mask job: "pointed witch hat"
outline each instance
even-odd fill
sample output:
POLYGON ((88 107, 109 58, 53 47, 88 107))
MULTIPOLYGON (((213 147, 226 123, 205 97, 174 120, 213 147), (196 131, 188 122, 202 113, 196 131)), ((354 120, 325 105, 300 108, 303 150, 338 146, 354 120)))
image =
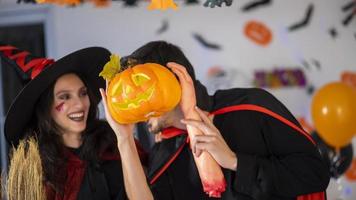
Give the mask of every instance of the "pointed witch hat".
POLYGON ((34 57, 28 52, 20 50, 12 46, 0 44, 0 56, 5 63, 15 67, 16 70, 24 80, 29 80, 22 90, 18 94, 10 107, 5 120, 4 128, 5 136, 8 142, 16 146, 24 134, 24 130, 33 115, 35 105, 42 93, 58 78, 63 74, 72 73, 79 74, 87 80, 88 87, 92 89, 95 98, 93 103, 97 104, 101 98, 99 91, 100 87, 105 87, 105 83, 103 79, 98 76, 104 64, 109 61, 110 53, 107 49, 100 47, 91 47, 82 49, 69 54, 56 61, 51 59, 34 57))

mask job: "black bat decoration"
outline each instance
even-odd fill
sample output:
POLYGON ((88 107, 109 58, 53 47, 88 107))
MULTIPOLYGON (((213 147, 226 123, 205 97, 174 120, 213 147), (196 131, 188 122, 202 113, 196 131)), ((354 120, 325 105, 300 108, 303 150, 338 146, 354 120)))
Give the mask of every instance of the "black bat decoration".
POLYGON ((205 40, 200 34, 194 33, 193 36, 197 41, 205 47, 210 49, 219 50, 221 49, 221 46, 217 44, 214 44, 205 40))
POLYGON ((308 71, 310 68, 310 67, 307 61, 304 60, 303 59, 302 64, 308 71))
POLYGON ((332 37, 333 38, 335 39, 338 35, 338 33, 335 28, 330 28, 329 31, 329 33, 332 37))
POLYGON ((167 31, 169 27, 169 24, 167 20, 163 20, 162 25, 157 31, 156 33, 158 34, 162 34, 162 33, 167 31))
POLYGON ((342 11, 344 12, 348 12, 351 8, 352 9, 351 14, 350 12, 342 22, 343 25, 346 26, 351 22, 356 13, 356 1, 352 1, 346 4, 346 5, 342 7, 342 11))
POLYGON ((354 7, 355 7, 355 1, 352 1, 346 4, 346 5, 342 7, 342 10, 345 12, 354 7))
POLYGON ((36 0, 17 0, 17 3, 22 3, 20 2, 28 3, 32 3, 36 4, 37 3, 36 0))
POLYGON ((342 21, 344 22, 342 22, 344 26, 346 26, 350 23, 353 18, 355 14, 354 13, 350 13, 350 14, 346 16, 346 18, 342 21))
POLYGON ((232 4, 232 0, 208 0, 204 3, 204 7, 208 7, 213 8, 216 6, 221 7, 223 2, 224 3, 225 3, 226 6, 231 6, 232 4))
POLYGON ((320 61, 316 60, 317 59, 312 59, 312 63, 313 63, 319 71, 321 68, 321 66, 320 61))
POLYGON ((190 5, 194 4, 198 4, 200 2, 197 0, 186 0, 186 4, 190 5))
POLYGON ((242 10, 243 11, 245 12, 253 10, 263 6, 266 6, 271 4, 272 0, 257 0, 259 1, 255 1, 248 4, 243 7, 242 10))
POLYGON ((307 26, 311 19, 313 13, 314 7, 314 6, 312 3, 308 8, 304 18, 299 22, 295 23, 295 24, 290 26, 288 29, 289 31, 293 31, 301 28, 307 26))
POLYGON ((312 95, 314 93, 315 89, 316 88, 312 85, 308 85, 306 88, 307 93, 308 95, 312 95))
POLYGON ((137 0, 124 0, 125 3, 124 4, 125 6, 130 7, 137 6, 137 0))

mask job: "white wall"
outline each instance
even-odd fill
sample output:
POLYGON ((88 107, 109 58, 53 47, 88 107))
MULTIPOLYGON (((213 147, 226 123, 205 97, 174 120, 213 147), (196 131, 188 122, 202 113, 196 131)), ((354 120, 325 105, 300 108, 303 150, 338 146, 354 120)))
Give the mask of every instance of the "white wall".
MULTIPOLYGON (((274 0, 271 6, 246 13, 241 12, 240 8, 248 2, 247 0, 235 0, 233 6, 213 9, 203 7, 202 5, 190 6, 183 5, 183 1, 175 0, 180 6, 179 11, 146 11, 147 2, 141 2, 139 7, 131 8, 123 8, 122 4, 115 2, 111 7, 98 9, 89 4, 72 8, 53 6, 45 6, 45 12, 37 6, 14 5, 15 0, 0 0, 0 25, 11 18, 20 18, 11 10, 23 8, 36 13, 45 13, 46 17, 42 20, 46 22, 46 29, 47 49, 51 57, 58 58, 77 49, 94 45, 103 46, 120 55, 126 55, 145 43, 154 40, 167 40, 180 46, 191 60, 196 69, 198 78, 207 83, 206 75, 208 68, 215 65, 221 66, 227 69, 236 69, 248 79, 252 79, 254 69, 271 69, 277 66, 301 66, 300 59, 304 59, 309 62, 312 58, 319 60, 322 66, 322 70, 312 69, 304 71, 310 83, 319 87, 330 81, 339 80, 340 73, 344 70, 351 70, 356 71, 356 19, 346 28, 340 23, 346 16, 340 8, 351 0, 274 0), (267 47, 261 47, 253 43, 243 35, 244 24, 251 19, 259 20, 269 26, 273 32, 273 42, 267 47), (314 12, 309 25, 305 28, 288 33, 286 28, 304 17, 307 8, 310 3, 314 3, 314 12), (192 33, 198 33, 202 35, 208 40, 222 45, 223 50, 219 51, 210 50, 203 47, 192 37, 192 33), (156 31, 161 27, 163 20, 168 20, 169 30, 157 36, 156 31), (330 27, 336 27, 339 36, 334 40, 327 32, 330 27)), ((306 93, 305 89, 293 88, 287 89, 270 90, 290 108, 292 112, 298 116, 305 116, 310 120, 309 109, 310 98, 306 93)), ((336 199, 341 193, 337 191, 339 187, 334 180, 329 188, 330 200, 336 199)), ((343 184, 354 189, 352 195, 346 198, 350 199, 356 199, 356 183, 347 182, 343 184)), ((250 85, 242 80, 236 80, 235 85, 250 85)))

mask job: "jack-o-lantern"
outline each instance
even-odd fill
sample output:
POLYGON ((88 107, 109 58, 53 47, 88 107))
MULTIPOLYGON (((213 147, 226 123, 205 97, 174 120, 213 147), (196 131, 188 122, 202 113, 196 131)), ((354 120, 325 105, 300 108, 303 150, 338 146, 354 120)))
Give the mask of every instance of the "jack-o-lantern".
POLYGON ((181 88, 178 81, 172 72, 165 67, 154 63, 148 63, 144 64, 141 64, 127 69, 115 75, 115 77, 110 81, 107 92, 107 101, 109 110, 112 116, 117 122, 125 124, 128 123, 133 123, 146 120, 152 117, 157 117, 168 111, 172 110, 179 102, 181 97, 181 88))

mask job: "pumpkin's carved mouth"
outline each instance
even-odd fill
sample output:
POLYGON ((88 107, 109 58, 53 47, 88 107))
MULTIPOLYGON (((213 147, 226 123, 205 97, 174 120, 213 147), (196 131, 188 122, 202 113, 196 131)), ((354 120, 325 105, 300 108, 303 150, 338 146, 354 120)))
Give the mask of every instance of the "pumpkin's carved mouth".
POLYGON ((119 103, 117 98, 112 98, 112 101, 115 106, 116 107, 120 110, 125 110, 134 109, 140 107, 141 104, 150 100, 155 90, 155 84, 152 84, 152 86, 150 88, 136 96, 136 98, 132 99, 125 99, 124 102, 120 103, 119 103))

